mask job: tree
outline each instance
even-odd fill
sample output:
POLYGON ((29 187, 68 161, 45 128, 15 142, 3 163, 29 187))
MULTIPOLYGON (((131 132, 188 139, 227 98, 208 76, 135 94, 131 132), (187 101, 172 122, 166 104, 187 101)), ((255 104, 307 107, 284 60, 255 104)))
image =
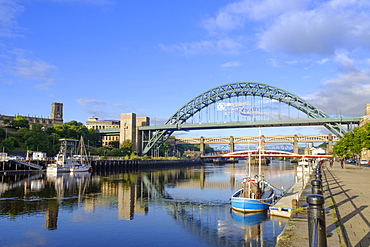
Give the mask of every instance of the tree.
POLYGON ((362 149, 365 148, 369 149, 370 147, 370 123, 366 124, 363 128, 359 128, 359 127, 353 129, 351 132, 345 133, 344 137, 333 146, 333 151, 337 156, 344 157, 353 157, 361 154, 362 149))
POLYGON ((132 142, 129 140, 124 140, 121 145, 120 148, 120 150, 123 156, 130 155, 132 152, 132 142))
POLYGON ((9 125, 10 123, 10 119, 8 118, 4 118, 3 121, 2 121, 4 125, 9 125))
POLYGON ((0 139, 5 139, 6 135, 6 131, 4 129, 0 128, 0 139))
POLYGON ((81 123, 76 121, 71 121, 60 125, 56 125, 52 127, 47 129, 47 133, 50 135, 54 133, 58 135, 59 137, 63 138, 80 139, 81 135, 83 137, 86 144, 91 145, 95 145, 95 147, 99 140, 99 134, 90 129, 89 129, 81 123))
POLYGON ((18 140, 20 143, 24 143, 24 137, 26 134, 26 133, 30 131, 28 128, 21 128, 17 130, 15 134, 15 136, 18 140))
POLYGON ((17 116, 12 122, 11 120, 11 126, 17 128, 29 128, 29 123, 27 119, 21 116, 17 116))
POLYGON ((24 135, 25 144, 28 148, 28 150, 38 151, 47 152, 49 156, 53 154, 51 152, 52 150, 51 146, 47 133, 41 128, 44 127, 40 124, 33 124, 32 129, 24 135))
POLYGON ((16 147, 20 147, 19 146, 18 140, 14 137, 10 137, 5 139, 1 142, 0 147, 1 145, 1 150, 3 148, 8 151, 14 150, 16 147))

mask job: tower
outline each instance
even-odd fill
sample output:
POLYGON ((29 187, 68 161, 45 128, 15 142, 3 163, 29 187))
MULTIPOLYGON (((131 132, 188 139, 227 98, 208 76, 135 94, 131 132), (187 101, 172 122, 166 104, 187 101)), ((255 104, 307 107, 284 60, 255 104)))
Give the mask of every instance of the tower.
POLYGON ((136 150, 136 114, 134 113, 121 113, 120 116, 120 146, 125 140, 129 140, 131 141, 133 150, 136 150))
POLYGON ((54 103, 56 102, 52 103, 51 118, 53 120, 57 122, 59 122, 63 123, 63 103, 54 103))

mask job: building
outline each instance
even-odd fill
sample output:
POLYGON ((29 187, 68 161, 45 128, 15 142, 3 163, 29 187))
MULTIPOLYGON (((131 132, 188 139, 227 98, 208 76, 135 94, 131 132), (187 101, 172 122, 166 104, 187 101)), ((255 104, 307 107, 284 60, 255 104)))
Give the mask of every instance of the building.
POLYGON ((361 117, 360 123, 359 126, 360 128, 365 127, 363 126, 370 122, 370 104, 366 104, 365 107, 365 115, 361 117))
POLYGON ((101 138, 102 146, 109 147, 118 147, 126 140, 130 140, 132 144, 133 152, 141 153, 143 147, 141 141, 142 138, 138 128, 142 126, 150 126, 150 117, 137 117, 135 113, 121 113, 120 116, 120 120, 100 120, 95 117, 90 117, 86 122, 86 128, 100 131, 98 130, 105 130, 104 134, 100 134, 101 138), (111 130, 111 133, 108 131, 111 130))
MULTIPOLYGON (((34 116, 21 116, 28 120, 29 124, 31 125, 36 123, 41 124, 45 127, 51 127, 55 125, 59 125, 63 124, 63 103, 57 103, 53 102, 52 105, 51 113, 50 118, 46 118, 34 116)), ((3 128, 7 126, 3 124, 3 120, 6 119, 10 119, 8 120, 12 121, 17 117, 21 115, 10 116, 2 115, 0 113, 0 128, 3 128)))
MULTIPOLYGON (((98 130, 115 129, 119 129, 120 127, 120 121, 118 120, 100 120, 96 117, 90 117, 86 122, 86 127, 89 129, 95 130, 100 131, 98 130)), ((116 147, 120 142, 120 137, 118 134, 112 133, 113 134, 108 134, 100 135, 101 137, 101 142, 102 146, 107 147, 116 147)))

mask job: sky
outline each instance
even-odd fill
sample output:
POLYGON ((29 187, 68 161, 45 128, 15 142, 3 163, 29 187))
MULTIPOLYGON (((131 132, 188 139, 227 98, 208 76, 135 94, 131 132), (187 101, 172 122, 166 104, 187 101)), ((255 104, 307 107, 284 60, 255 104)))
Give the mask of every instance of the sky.
MULTIPOLYGON (((363 116, 365 104, 370 103, 370 0, 313 0, 243 0, 239 1, 215 0, 160 1, 140 0, 135 1, 117 0, 0 0, 0 115, 26 115, 49 117, 52 102, 64 103, 64 122, 75 120, 84 123, 90 117, 94 116, 100 119, 119 119, 119 114, 133 112, 140 116, 149 116, 152 123, 162 123, 193 98, 213 88, 230 83, 243 82, 263 83, 286 90, 305 99, 329 115, 363 116)), ((289 130, 280 130, 279 133, 292 133, 324 132, 321 127, 289 130)), ((218 130, 209 132, 215 135, 222 133, 218 130)), ((191 137, 198 134, 185 133, 191 137)))

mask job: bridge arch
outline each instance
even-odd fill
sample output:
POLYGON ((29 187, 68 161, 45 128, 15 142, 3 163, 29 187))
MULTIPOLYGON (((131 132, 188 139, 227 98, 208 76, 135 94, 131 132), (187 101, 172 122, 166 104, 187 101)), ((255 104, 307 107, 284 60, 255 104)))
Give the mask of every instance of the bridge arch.
MULTIPOLYGON (((182 107, 165 122, 165 125, 176 125, 185 123, 192 116, 208 106, 228 98, 243 96, 255 96, 275 100, 295 108, 299 111, 305 113, 309 118, 320 119, 329 118, 329 115, 325 114, 324 112, 300 97, 282 89, 267 84, 248 82, 238 82, 224 85, 211 89, 201 94, 188 102, 182 107)), ((151 149, 159 146, 175 131, 171 130, 161 130, 156 132, 148 141, 142 153, 145 154, 151 149)), ((325 123, 324 126, 335 135, 339 137, 343 137, 345 132, 340 124, 325 123)))

